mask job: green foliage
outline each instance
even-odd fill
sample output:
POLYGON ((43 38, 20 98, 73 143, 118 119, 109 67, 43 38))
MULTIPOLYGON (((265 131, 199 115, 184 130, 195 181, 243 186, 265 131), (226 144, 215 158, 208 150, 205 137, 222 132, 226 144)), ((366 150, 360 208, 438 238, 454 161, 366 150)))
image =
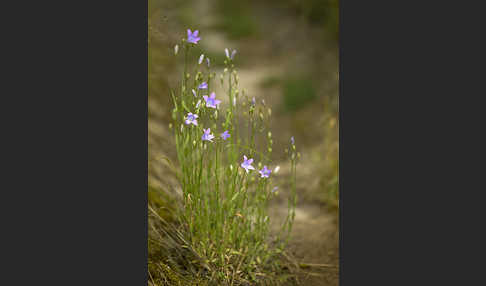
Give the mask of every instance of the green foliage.
POLYGON ((312 101, 317 98, 315 89, 313 85, 312 81, 306 78, 290 78, 285 81, 284 86, 284 96, 283 100, 285 110, 292 112, 297 110, 305 106, 312 101))
POLYGON ((219 22, 215 27, 221 29, 226 33, 228 37, 234 39, 243 38, 256 35, 258 34, 258 28, 255 21, 252 17, 252 12, 250 8, 249 3, 245 1, 239 1, 217 0, 217 8, 222 16, 219 22))
MULTIPOLYGON (((218 82, 227 90, 227 107, 215 109, 206 106, 202 95, 209 95, 215 82, 215 75, 206 64, 199 65, 195 59, 203 52, 197 46, 183 41, 177 56, 184 57, 184 71, 179 90, 171 91, 173 102, 173 128, 179 168, 177 175, 182 188, 182 206, 176 210, 177 226, 163 217, 168 215, 160 209, 153 208, 154 215, 158 220, 151 219, 152 232, 152 244, 148 243, 151 257, 161 257, 152 261, 152 269, 157 268, 157 277, 167 279, 201 279, 218 285, 245 282, 254 283, 265 280, 280 271, 278 261, 288 241, 295 214, 296 194, 296 172, 297 152, 294 144, 288 147, 291 166, 289 207, 287 216, 280 232, 273 240, 269 240, 269 218, 267 212, 268 203, 273 196, 272 178, 262 178, 257 171, 264 166, 271 168, 272 139, 271 132, 267 132, 268 118, 271 113, 264 105, 254 103, 244 94, 239 94, 238 77, 231 59, 224 60, 226 67, 218 82), (244 155, 254 160, 255 170, 247 172, 240 166, 244 155), (189 112, 198 115, 198 125, 187 124, 185 120, 189 112), (203 140, 202 136, 207 127, 215 137, 212 142, 203 140), (256 148, 257 138, 265 139, 266 145, 261 151, 256 148), (224 141, 219 135, 227 130, 232 137, 224 141), (199 90, 198 86, 204 81, 208 84, 208 90, 199 90), (191 90, 197 91, 195 96, 191 90)), ((149 200, 160 206, 160 202, 152 198, 156 190, 149 190, 149 200)), ((217 95, 217 99, 222 99, 223 95, 217 95)))

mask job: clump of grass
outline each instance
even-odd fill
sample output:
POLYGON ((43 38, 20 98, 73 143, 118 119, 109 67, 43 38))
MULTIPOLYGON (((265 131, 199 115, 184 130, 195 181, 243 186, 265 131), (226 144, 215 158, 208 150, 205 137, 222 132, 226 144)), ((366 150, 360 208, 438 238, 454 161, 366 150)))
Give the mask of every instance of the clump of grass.
POLYGON ((283 97, 284 109, 289 112, 293 112, 305 106, 317 98, 315 89, 311 80, 306 78, 290 78, 285 81, 283 88, 283 97))
POLYGON ((253 36, 258 34, 258 28, 253 18, 248 2, 242 1, 237 1, 217 0, 217 8, 221 17, 219 22, 215 28, 219 28, 225 32, 229 38, 234 39, 244 38, 246 37, 253 36))
POLYGON ((226 67, 219 78, 219 82, 226 90, 227 103, 223 106, 221 94, 217 96, 211 91, 217 77, 204 57, 191 55, 199 39, 197 33, 189 31, 189 36, 174 51, 185 58, 184 67, 180 88, 170 91, 174 106, 172 114, 173 120, 171 127, 174 133, 179 168, 177 174, 182 190, 182 202, 175 215, 179 221, 177 227, 171 226, 158 216, 159 227, 153 222, 153 233, 157 234, 157 229, 173 228, 158 237, 165 258, 152 264, 160 277, 183 280, 187 277, 193 277, 190 283, 204 281, 212 285, 242 285, 246 283, 263 283, 262 281, 278 281, 276 277, 282 273, 283 258, 295 216, 297 149, 292 139, 287 150, 291 167, 290 185, 291 191, 288 201, 288 213, 279 233, 273 238, 269 238, 269 218, 267 212, 268 203, 276 193, 271 177, 272 162, 270 158, 273 144, 272 134, 268 129, 271 110, 240 92, 238 86, 238 76, 233 61, 234 54, 227 51, 224 63, 226 67), (169 255, 168 249, 177 254, 169 255))

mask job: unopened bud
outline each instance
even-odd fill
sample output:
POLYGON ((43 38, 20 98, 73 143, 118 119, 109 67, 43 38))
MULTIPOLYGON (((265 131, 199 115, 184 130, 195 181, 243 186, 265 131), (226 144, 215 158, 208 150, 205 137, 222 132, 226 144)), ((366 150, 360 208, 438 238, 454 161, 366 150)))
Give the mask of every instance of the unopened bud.
POLYGON ((177 55, 179 50, 179 46, 177 45, 175 45, 174 50, 174 54, 177 55))

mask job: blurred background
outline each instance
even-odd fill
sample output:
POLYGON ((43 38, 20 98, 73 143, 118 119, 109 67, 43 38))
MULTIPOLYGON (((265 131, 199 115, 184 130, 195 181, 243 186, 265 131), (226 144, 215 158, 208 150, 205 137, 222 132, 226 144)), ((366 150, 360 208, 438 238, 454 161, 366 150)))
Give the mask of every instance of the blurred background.
POLYGON ((213 69, 217 74, 217 81, 223 69, 224 49, 236 49, 235 63, 240 79, 239 86, 258 101, 264 100, 266 105, 272 108, 272 120, 270 126, 274 139, 273 158, 275 165, 280 165, 280 171, 275 175, 275 181, 282 180, 279 196, 270 205, 271 220, 277 225, 285 216, 287 210, 285 178, 290 170, 283 150, 293 135, 301 157, 297 169, 297 188, 298 202, 292 237, 289 247, 291 254, 300 262, 322 265, 309 270, 309 274, 302 277, 303 285, 338 285, 339 254, 338 250, 339 236, 338 232, 339 132, 338 84, 339 78, 338 14, 339 6, 338 0, 261 0, 257 1, 201 0, 149 0, 148 39, 149 43, 148 64, 149 112, 149 202, 161 205, 170 205, 178 185, 167 161, 160 159, 165 156, 176 163, 174 142, 169 128, 171 109, 169 87, 176 88, 183 68, 182 57, 174 57, 174 45, 186 36, 186 29, 199 30, 200 41, 196 48, 202 51, 193 54, 193 62, 203 53, 210 58, 213 69))

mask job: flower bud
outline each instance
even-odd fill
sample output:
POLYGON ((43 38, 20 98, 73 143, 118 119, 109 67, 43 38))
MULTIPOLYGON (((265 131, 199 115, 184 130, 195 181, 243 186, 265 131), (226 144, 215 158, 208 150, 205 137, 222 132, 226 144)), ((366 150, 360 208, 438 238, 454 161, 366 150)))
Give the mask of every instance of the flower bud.
POLYGON ((177 55, 179 50, 179 46, 177 45, 175 45, 174 50, 174 54, 177 55))

